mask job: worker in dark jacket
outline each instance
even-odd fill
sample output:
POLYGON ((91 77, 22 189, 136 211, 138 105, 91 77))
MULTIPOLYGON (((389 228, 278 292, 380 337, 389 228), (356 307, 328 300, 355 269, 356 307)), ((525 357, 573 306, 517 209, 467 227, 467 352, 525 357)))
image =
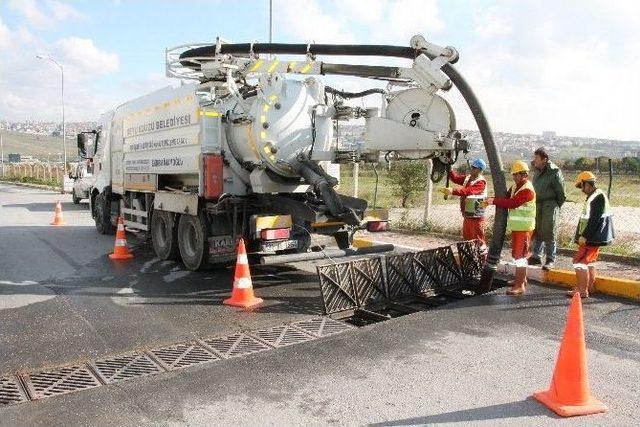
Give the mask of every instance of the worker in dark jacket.
POLYGON ((532 254, 528 261, 528 265, 540 265, 543 248, 546 255, 545 263, 543 269, 547 270, 553 268, 556 256, 557 226, 559 218, 559 210, 566 199, 563 174, 559 168, 549 160, 549 156, 545 149, 541 147, 534 152, 532 181, 536 194, 536 227, 533 234, 534 240, 532 254))
POLYGON ((576 187, 580 188, 587 197, 578 224, 575 236, 575 241, 579 246, 577 253, 574 257, 573 264, 577 280, 577 289, 569 292, 567 296, 573 296, 574 292, 579 292, 583 298, 588 298, 589 294, 594 292, 596 271, 595 266, 599 252, 599 247, 610 244, 614 238, 614 234, 611 208, 607 197, 604 192, 596 187, 596 177, 590 171, 582 171, 576 179, 576 187))

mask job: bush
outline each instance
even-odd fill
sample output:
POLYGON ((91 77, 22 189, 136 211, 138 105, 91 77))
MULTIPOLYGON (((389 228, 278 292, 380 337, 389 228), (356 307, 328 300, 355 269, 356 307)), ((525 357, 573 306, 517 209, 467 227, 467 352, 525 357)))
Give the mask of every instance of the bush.
POLYGON ((393 162, 387 178, 388 182, 391 187, 393 195, 401 198, 401 206, 406 209, 408 201, 415 195, 426 187, 426 180, 429 179, 427 172, 427 167, 425 161, 412 160, 410 161, 399 161, 393 162))

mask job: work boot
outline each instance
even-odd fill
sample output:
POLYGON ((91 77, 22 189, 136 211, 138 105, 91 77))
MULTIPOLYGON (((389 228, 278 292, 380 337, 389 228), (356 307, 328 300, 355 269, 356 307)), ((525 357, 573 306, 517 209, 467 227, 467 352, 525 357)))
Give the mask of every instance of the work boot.
POLYGON ((554 262, 552 261, 547 261, 542 268, 543 270, 548 271, 553 269, 554 267, 554 262))
POLYGON ((532 256, 528 258, 528 265, 541 265, 542 263, 540 258, 535 256, 532 256))
POLYGON ((527 267, 516 267, 515 276, 512 287, 506 291, 506 294, 512 296, 519 296, 525 294, 525 288, 527 280, 526 274, 527 274, 527 267))

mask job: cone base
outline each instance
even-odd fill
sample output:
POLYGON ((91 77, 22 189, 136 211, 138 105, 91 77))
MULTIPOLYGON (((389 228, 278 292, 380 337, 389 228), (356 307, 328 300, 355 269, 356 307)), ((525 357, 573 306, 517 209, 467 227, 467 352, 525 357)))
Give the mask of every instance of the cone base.
POLYGON ((50 225, 55 226, 61 226, 66 225, 66 222, 62 221, 64 222, 51 222, 50 225))
POLYGON ((223 304, 236 307, 247 308, 253 307, 263 303, 263 299, 255 297, 251 298, 239 298, 231 296, 233 297, 223 300, 223 304))
POLYGON ((109 254, 109 258, 113 260, 125 260, 133 258, 133 254, 119 254, 111 253, 113 254, 109 254))
POLYGON ((550 390, 542 390, 534 393, 532 397, 539 401, 557 414, 563 417, 568 417, 593 414, 606 412, 607 410, 605 405, 592 397, 583 405, 566 405, 555 401, 554 397, 550 390))

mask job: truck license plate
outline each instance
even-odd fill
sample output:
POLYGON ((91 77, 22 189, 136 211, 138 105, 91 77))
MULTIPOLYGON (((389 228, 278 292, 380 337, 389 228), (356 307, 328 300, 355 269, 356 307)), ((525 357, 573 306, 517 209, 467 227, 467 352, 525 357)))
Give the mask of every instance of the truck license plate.
POLYGON ((294 249, 298 248, 298 240, 286 240, 284 241, 266 242, 262 242, 261 246, 262 251, 277 251, 281 250, 294 249))

